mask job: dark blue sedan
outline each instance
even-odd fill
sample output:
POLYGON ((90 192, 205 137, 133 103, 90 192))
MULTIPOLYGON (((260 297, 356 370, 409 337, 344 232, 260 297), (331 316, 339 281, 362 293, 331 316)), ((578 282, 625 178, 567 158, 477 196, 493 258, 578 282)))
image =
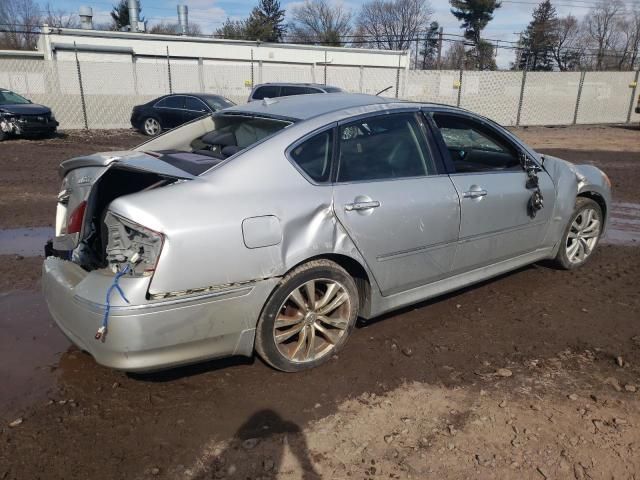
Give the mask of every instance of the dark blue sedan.
POLYGON ((150 136, 155 136, 163 130, 174 128, 192 120, 212 113, 234 105, 235 103, 219 95, 207 94, 188 94, 173 94, 162 96, 142 105, 134 106, 131 117, 131 123, 134 128, 150 136))

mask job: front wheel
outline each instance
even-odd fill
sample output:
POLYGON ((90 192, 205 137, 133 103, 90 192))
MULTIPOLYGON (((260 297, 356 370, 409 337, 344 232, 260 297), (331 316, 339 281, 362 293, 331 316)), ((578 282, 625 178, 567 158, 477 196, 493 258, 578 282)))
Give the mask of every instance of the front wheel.
POLYGON ((295 372, 314 367, 324 363, 344 345, 354 326, 357 317, 359 301, 358 293, 354 280, 344 269, 334 262, 326 260, 315 260, 302 265, 287 274, 266 303, 257 326, 256 337, 256 351, 265 362, 282 371, 295 372))
POLYGON ((146 135, 151 136, 155 136, 161 132, 161 126, 159 122, 156 118, 152 117, 148 117, 143 120, 143 130, 146 135))
POLYGON ((594 200, 584 197, 577 197, 575 209, 563 236, 559 250, 555 260, 556 264, 564 269, 573 269, 581 266, 589 259, 596 247, 599 241, 603 226, 603 216, 601 207, 594 200))

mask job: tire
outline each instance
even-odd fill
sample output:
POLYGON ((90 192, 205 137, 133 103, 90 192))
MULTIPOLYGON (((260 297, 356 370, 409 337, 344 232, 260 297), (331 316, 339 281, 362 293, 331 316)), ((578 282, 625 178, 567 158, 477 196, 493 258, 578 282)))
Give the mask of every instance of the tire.
POLYGON ((296 372, 319 366, 327 361, 344 346, 354 327, 357 318, 359 302, 358 291, 354 280, 340 265, 328 260, 314 260, 297 267, 284 277, 265 304, 257 326, 255 348, 260 357, 268 364, 279 370, 287 372, 296 372), (314 308, 309 308, 309 291, 315 297, 314 308))
POLYGON ((586 263, 599 243, 603 225, 603 216, 601 207, 594 200, 584 197, 577 197, 574 212, 569 221, 561 240, 558 252, 554 260, 555 264, 559 267, 566 270, 571 270, 580 267, 586 263))
POLYGON ((155 136, 162 132, 162 128, 159 120, 155 117, 149 116, 151 117, 146 117, 142 120, 141 125, 141 132, 149 136, 155 136))

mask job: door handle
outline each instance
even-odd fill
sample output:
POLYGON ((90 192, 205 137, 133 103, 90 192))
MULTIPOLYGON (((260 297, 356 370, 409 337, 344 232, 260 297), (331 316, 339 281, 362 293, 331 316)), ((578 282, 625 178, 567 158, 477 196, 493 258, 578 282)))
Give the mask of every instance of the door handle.
POLYGON ((485 190, 469 190, 471 191, 464 192, 463 196, 465 197, 463 198, 472 198, 470 199, 480 198, 486 196, 488 192, 485 190))
POLYGON ((364 201, 360 202, 356 202, 347 204, 344 207, 346 211, 356 211, 367 210, 379 207, 381 203, 378 201, 364 201))

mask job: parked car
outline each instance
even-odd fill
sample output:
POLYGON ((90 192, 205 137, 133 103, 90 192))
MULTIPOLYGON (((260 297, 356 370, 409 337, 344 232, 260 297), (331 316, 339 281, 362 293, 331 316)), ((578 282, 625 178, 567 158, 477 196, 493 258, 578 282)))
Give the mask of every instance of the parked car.
POLYGON ((249 102, 271 98, 308 94, 329 93, 336 93, 343 92, 342 88, 322 84, 304 83, 266 83, 255 86, 249 96, 248 101, 249 102))
POLYGON ((590 258, 605 228, 611 203, 610 181, 602 171, 592 165, 575 165, 551 156, 542 156, 495 122, 456 107, 405 102, 373 96, 338 93, 284 98, 232 107, 161 135, 127 152, 101 153, 67 160, 61 164, 62 189, 58 197, 56 233, 43 266, 43 290, 52 316, 66 335, 103 365, 129 371, 155 370, 216 357, 257 354, 280 371, 297 371, 324 363, 345 345, 358 316, 368 319, 547 258, 566 270, 580 267, 590 258))
POLYGON ((50 108, 42 105, 36 104, 16 93, 6 89, 0 88, 0 142, 10 136, 53 135, 56 131, 58 124, 50 108))
POLYGON ((131 116, 131 125, 136 129, 150 136, 154 136, 165 130, 174 128, 204 115, 208 115, 236 104, 220 95, 204 94, 170 94, 155 99, 143 105, 134 106, 131 116))

